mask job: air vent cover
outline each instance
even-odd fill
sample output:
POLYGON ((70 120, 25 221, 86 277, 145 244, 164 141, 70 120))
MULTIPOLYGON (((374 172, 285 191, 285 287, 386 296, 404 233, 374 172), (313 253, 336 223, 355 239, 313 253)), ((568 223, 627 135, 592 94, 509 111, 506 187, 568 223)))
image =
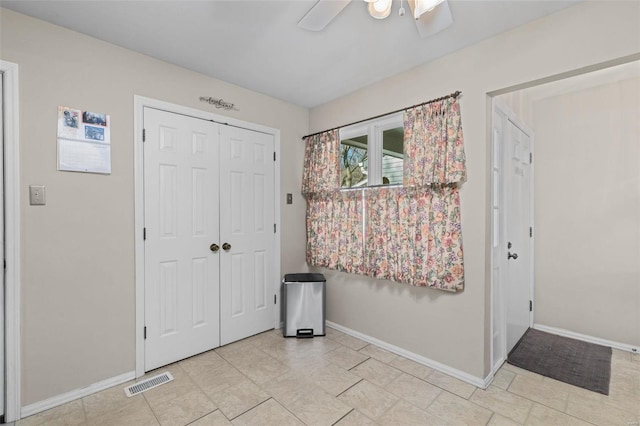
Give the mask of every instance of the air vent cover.
POLYGON ((124 390, 127 397, 130 397, 172 381, 175 378, 168 372, 166 372, 161 374, 142 381, 130 386, 125 388, 124 390))

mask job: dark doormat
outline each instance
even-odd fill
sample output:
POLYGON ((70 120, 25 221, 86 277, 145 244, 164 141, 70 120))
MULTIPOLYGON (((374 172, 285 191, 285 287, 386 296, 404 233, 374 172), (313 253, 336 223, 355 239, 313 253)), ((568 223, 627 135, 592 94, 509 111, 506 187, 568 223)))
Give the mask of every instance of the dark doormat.
POLYGON ((608 396, 611 371, 611 360, 612 352, 611 348, 564 337, 529 328, 508 356, 508 363, 527 370, 573 385, 606 395, 608 396))

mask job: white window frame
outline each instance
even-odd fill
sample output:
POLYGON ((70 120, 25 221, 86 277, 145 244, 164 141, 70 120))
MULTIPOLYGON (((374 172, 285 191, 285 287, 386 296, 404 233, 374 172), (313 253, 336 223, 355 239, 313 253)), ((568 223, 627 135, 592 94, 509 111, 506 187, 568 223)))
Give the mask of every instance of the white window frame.
MULTIPOLYGON (((383 117, 341 128, 339 132, 340 143, 344 140, 366 135, 367 136, 368 178, 367 185, 360 188, 382 185, 382 167, 383 145, 383 132, 387 130, 404 126, 403 113, 399 112, 383 117)), ((387 152, 387 154, 391 155, 398 154, 387 152)), ((346 190, 353 188, 342 188, 346 190)))

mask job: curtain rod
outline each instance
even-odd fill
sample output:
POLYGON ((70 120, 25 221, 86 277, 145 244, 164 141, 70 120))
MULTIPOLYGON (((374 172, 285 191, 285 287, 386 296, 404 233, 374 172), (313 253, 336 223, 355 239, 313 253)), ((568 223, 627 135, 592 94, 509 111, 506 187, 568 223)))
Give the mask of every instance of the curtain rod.
POLYGON ((302 138, 303 140, 309 137, 317 135, 349 126, 372 120, 396 113, 417 107, 425 105, 450 98, 456 98, 463 92, 459 91, 456 91, 448 95, 437 98, 421 103, 408 107, 400 109, 386 113, 360 120, 347 124, 307 135, 302 138))

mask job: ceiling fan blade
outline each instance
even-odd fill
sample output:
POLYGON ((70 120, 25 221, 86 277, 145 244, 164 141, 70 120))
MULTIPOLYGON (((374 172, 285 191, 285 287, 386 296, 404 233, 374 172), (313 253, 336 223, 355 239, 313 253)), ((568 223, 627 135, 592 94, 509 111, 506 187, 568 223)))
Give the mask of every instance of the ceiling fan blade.
POLYGON ((298 26, 304 29, 312 31, 322 31, 345 7, 349 4, 351 0, 319 0, 303 17, 298 23, 298 26))
MULTIPOLYGON (((419 19, 415 20, 417 29, 422 39, 433 35, 449 27, 453 22, 453 20, 448 1, 445 0, 434 8, 434 9, 421 15, 419 19)), ((414 0, 409 0, 408 2, 412 12, 412 15, 415 7, 414 0)))

